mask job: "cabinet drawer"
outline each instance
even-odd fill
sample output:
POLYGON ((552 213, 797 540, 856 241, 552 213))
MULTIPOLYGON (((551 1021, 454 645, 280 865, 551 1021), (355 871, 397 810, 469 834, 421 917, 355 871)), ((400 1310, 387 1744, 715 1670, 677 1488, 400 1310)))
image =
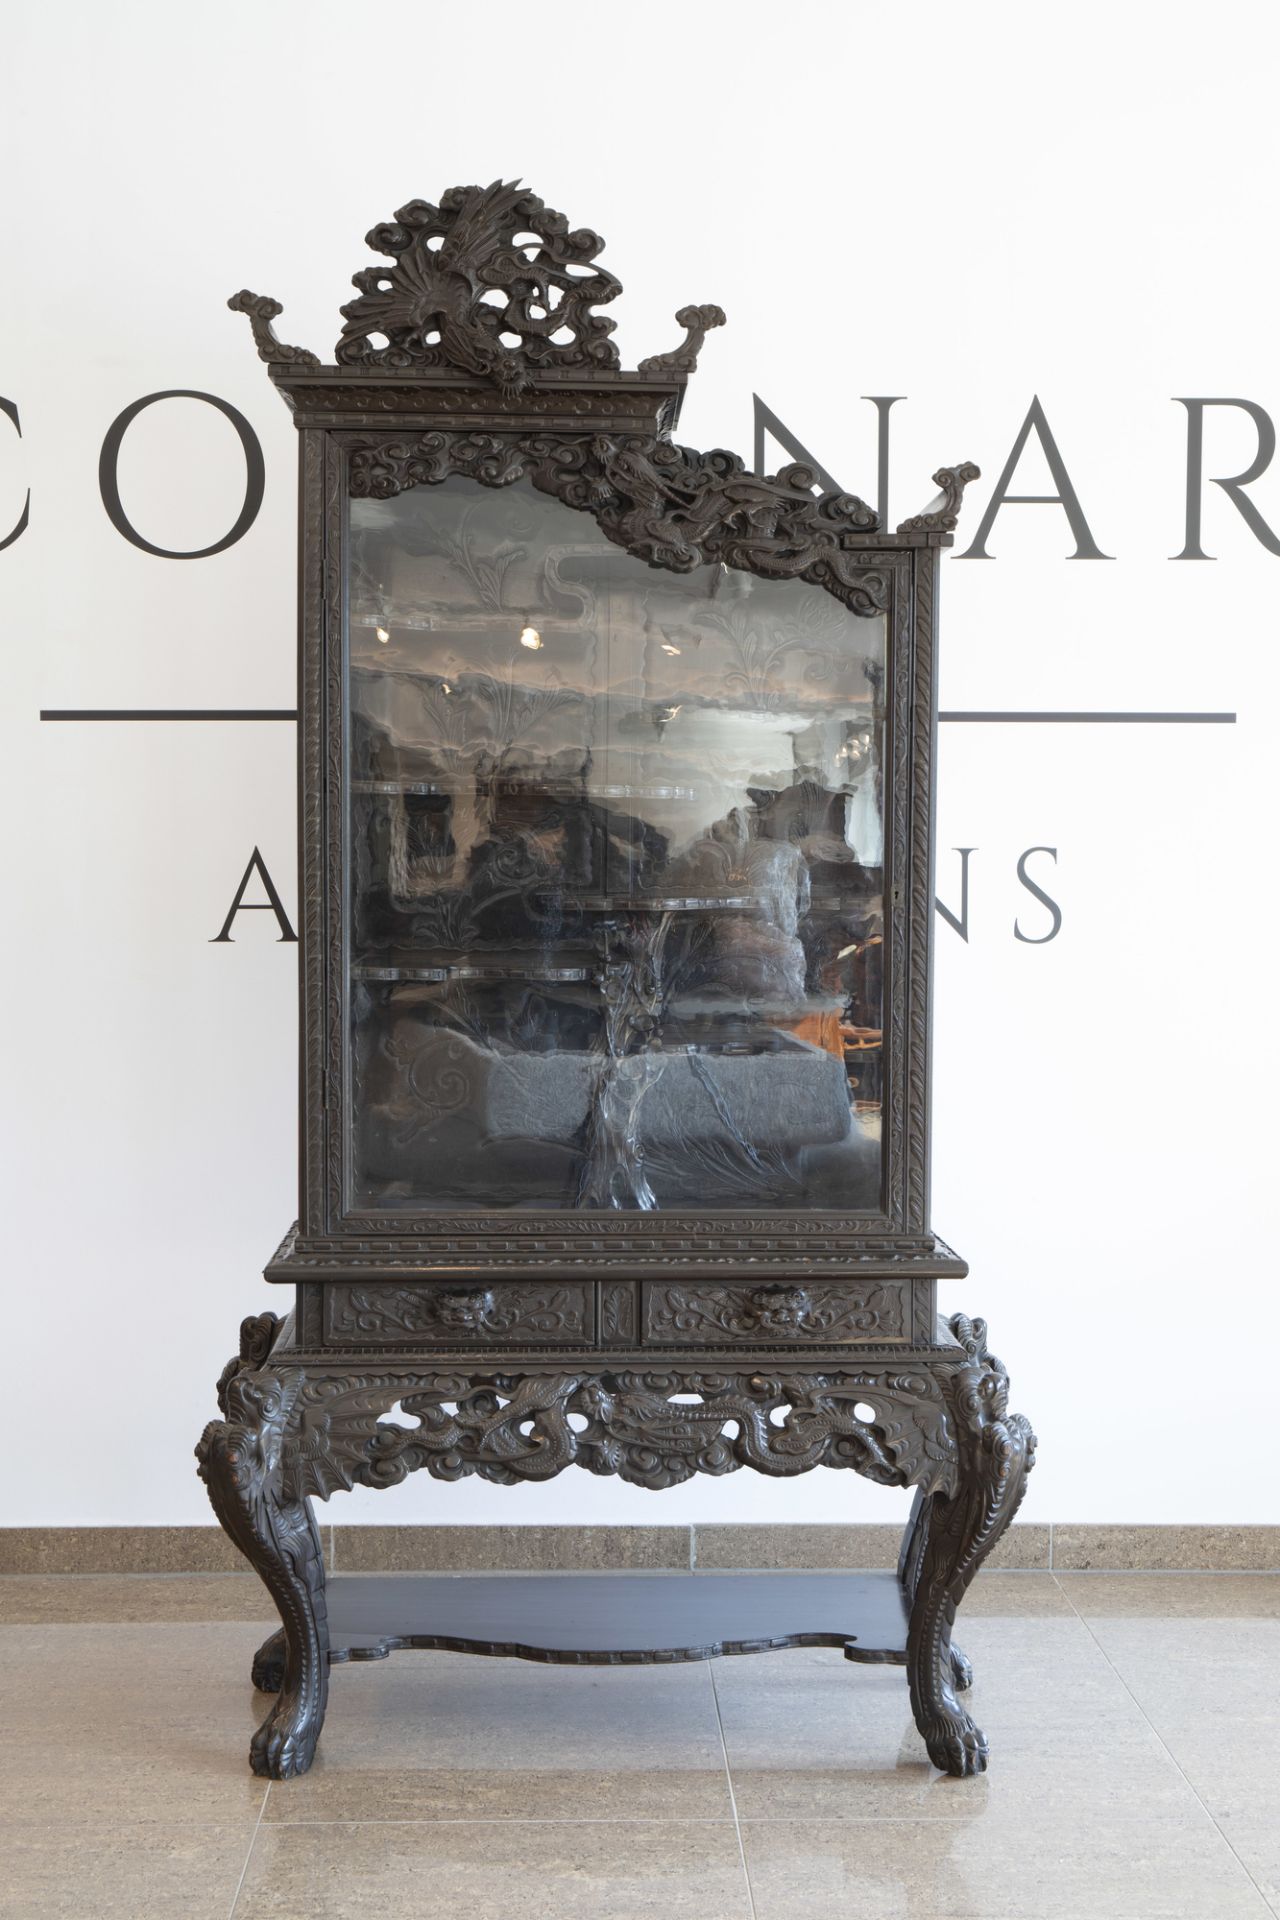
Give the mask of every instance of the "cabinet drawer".
POLYGON ((646 1284, 642 1290, 642 1339, 646 1345, 689 1346, 748 1343, 760 1346, 799 1344, 825 1345, 907 1339, 909 1326, 909 1281, 873 1280, 813 1284, 765 1283, 737 1285, 646 1284))
POLYGON ((416 1285, 330 1284, 325 1288, 323 1334, 325 1348, 341 1349, 385 1345, 421 1345, 475 1348, 536 1345, 554 1347, 591 1345, 595 1339, 594 1287, 588 1283, 497 1284, 466 1287, 439 1282, 416 1285))

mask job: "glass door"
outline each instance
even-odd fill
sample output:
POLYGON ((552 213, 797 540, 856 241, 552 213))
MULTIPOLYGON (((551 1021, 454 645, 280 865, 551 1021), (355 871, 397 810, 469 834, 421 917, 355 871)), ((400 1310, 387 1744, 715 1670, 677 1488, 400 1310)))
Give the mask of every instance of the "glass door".
POLYGON ((520 483, 500 490, 460 479, 350 506, 348 706, 350 1208, 372 1210, 878 1208, 880 1200, 885 617, 860 618, 819 588, 707 565, 682 576, 653 569, 607 541, 591 519, 520 483))

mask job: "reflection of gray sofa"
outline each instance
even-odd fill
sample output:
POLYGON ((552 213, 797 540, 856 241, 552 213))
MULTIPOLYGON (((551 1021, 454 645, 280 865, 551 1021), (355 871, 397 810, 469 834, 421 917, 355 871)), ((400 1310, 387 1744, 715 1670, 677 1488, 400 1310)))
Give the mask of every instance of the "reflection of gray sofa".
MULTIPOLYGON (((674 1145, 692 1136, 729 1143, 741 1138, 756 1147, 799 1149, 843 1140, 853 1124, 844 1066, 830 1053, 795 1040, 786 1050, 726 1055, 672 1051, 661 1057, 661 1068, 643 1098, 641 1125, 645 1144, 674 1145)), ((594 1091, 607 1064, 603 1056, 582 1052, 542 1053, 507 1052, 484 1048, 461 1035, 428 1033, 413 1057, 413 1088, 431 1104, 433 1087, 468 1085, 463 1108, 468 1119, 489 1139, 533 1138, 569 1141, 577 1139, 587 1120, 594 1091)))
MULTIPOLYGON (((873 1204, 880 1150, 854 1122, 845 1067, 834 1055, 787 1035, 784 1045, 749 1054, 670 1050, 650 1061, 659 1069, 639 1104, 638 1142, 660 1205, 757 1203, 873 1204)), ((506 1194, 508 1204, 572 1204, 554 1197, 557 1184, 571 1192, 595 1097, 609 1064, 602 1055, 585 1052, 537 1053, 483 1047, 461 1034, 413 1024, 396 1047, 398 1067, 384 1054, 366 1075, 366 1147, 358 1156, 372 1180, 469 1192, 473 1184, 506 1194)))

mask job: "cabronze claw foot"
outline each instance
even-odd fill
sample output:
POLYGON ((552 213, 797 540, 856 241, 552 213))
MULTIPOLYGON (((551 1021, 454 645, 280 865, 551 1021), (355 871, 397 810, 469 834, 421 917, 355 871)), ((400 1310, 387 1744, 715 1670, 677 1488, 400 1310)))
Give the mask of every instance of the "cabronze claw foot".
MULTIPOLYGON (((309 1503, 294 1484, 295 1456, 288 1442, 304 1377, 299 1372, 254 1372, 243 1361, 220 1382, 220 1396, 227 1419, 209 1423, 197 1448, 199 1470, 224 1529, 261 1576, 280 1612, 283 1627, 260 1648, 253 1670, 254 1684, 278 1692, 274 1705, 251 1742, 250 1759, 254 1773, 277 1780, 293 1777, 309 1769, 323 1722, 328 1690, 328 1634, 321 1546, 309 1503)), ((242 1352, 254 1349, 242 1331, 242 1352)))
POLYGON ((948 1394, 955 1426, 956 1457, 947 1488, 918 1493, 902 1554, 900 1576, 910 1612, 907 1655, 908 1677, 915 1720, 935 1766, 959 1778, 986 1770, 988 1752, 986 1738, 955 1696, 972 1678, 969 1662, 952 1647, 950 1637, 956 1609, 979 1567, 1008 1526, 1021 1501, 1034 1458, 1035 1436, 1024 1416, 1008 1414, 1008 1378, 1000 1362, 987 1352, 985 1322, 955 1315, 948 1326, 966 1356, 949 1381, 948 1394))

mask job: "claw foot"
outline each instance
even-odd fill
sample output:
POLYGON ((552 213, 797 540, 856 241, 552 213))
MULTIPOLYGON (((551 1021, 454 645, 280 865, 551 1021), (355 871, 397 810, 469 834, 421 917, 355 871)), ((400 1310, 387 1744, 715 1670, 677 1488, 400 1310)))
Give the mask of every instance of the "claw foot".
POLYGON ((303 1715, 280 1702, 253 1737, 250 1749, 250 1764, 254 1775, 276 1780, 292 1779, 306 1773, 314 1760, 319 1731, 314 1715, 303 1715))
POLYGON ((953 1777, 962 1778, 986 1772, 989 1751, 986 1736, 967 1713, 961 1713, 933 1721, 924 1732, 926 1746, 930 1759, 939 1770, 953 1777))

